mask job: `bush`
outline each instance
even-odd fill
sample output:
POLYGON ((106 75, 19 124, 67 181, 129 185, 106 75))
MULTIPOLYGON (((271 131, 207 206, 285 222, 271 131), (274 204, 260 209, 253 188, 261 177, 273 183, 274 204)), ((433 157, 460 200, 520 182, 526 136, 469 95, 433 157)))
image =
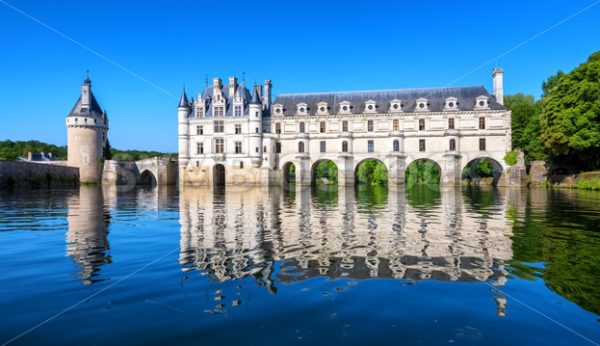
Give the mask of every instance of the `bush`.
POLYGON ((518 159, 518 151, 514 150, 507 152, 504 157, 504 160, 506 164, 510 166, 514 166, 517 163, 518 159))

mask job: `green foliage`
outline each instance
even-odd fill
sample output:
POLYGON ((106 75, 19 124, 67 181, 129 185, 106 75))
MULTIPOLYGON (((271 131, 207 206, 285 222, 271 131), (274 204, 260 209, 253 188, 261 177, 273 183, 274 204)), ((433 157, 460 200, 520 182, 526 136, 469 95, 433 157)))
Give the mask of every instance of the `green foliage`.
POLYGON ((289 183, 295 183, 296 178, 295 173, 296 175, 296 169, 294 164, 289 164, 287 168, 288 170, 287 174, 289 183))
POLYGON ((471 161, 463 170, 462 175, 463 179, 480 178, 494 177, 494 165, 491 160, 485 159, 475 160, 471 161))
POLYGON ((545 160, 547 157, 542 144, 539 139, 540 129, 540 125, 541 103, 535 101, 533 96, 520 93, 512 95, 505 96, 505 106, 512 110, 512 147, 522 149, 527 160, 545 160))
POLYGON ((557 160, 568 162, 584 169, 600 167, 600 55, 596 53, 585 62, 571 72, 557 79, 542 100, 541 127, 540 138, 546 151, 557 160))
POLYGON ((518 159, 518 151, 514 150, 507 152, 504 157, 504 160, 506 164, 510 166, 514 166, 517 163, 518 159))
POLYGON ((578 181, 575 185, 575 188, 579 189, 588 190, 600 190, 600 178, 590 178, 588 179, 582 179, 578 181))
MULTIPOLYGON (((44 152, 47 153, 52 153, 57 160, 67 160, 67 146, 58 146, 38 141, 8 141, 0 141, 0 159, 10 160, 14 160, 20 157, 26 157, 29 151, 36 153, 44 152)), ((157 156, 164 157, 176 157, 178 154, 164 153, 155 151, 121 150, 113 149, 107 141, 107 145, 105 149, 105 159, 109 159, 131 161, 139 160, 157 156)))
POLYGON ((552 89, 557 85, 561 78, 565 76, 564 72, 559 70, 555 75, 550 76, 547 80, 542 83, 542 87, 543 93, 542 97, 545 97, 551 89, 552 89))
POLYGON ((15 160, 21 157, 27 158, 28 152, 39 153, 43 152, 46 153, 51 153, 58 160, 66 160, 67 156, 67 150, 66 146, 58 146, 37 141, 32 140, 28 141, 13 141, 8 140, 4 141, 0 141, 0 159, 9 160, 15 160))
POLYGON ((424 160, 416 160, 411 163, 408 167, 406 171, 405 176, 406 184, 410 186, 415 185, 435 185, 439 184, 440 180, 441 173, 440 169, 438 165, 430 161, 424 160))
POLYGON ((330 184, 336 184, 338 181, 338 172, 337 167, 334 162, 329 160, 325 160, 319 162, 315 168, 314 177, 317 184, 327 183, 330 184))
POLYGON ((387 169, 384 164, 380 161, 373 159, 368 159, 359 164, 357 171, 357 179, 359 184, 376 185, 387 185, 388 179, 388 174, 387 169))
POLYGON ((112 150, 112 148, 108 139, 107 140, 106 145, 104 149, 104 159, 107 160, 112 160, 113 155, 112 150))

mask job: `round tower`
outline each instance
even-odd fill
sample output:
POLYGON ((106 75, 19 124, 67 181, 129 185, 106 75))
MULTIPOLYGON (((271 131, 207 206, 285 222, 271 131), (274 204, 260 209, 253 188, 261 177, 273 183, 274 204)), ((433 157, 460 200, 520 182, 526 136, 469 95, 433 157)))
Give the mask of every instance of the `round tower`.
POLYGON ((178 106, 178 151, 179 173, 179 183, 185 183, 185 169, 189 160, 189 122, 188 118, 190 111, 190 106, 184 87, 178 106))
POLYGON ((81 87, 81 95, 72 110, 67 117, 66 122, 68 141, 68 166, 79 167, 80 171, 80 182, 88 184, 97 184, 101 182, 102 170, 102 161, 107 140, 108 125, 108 121, 106 113, 102 111, 92 92, 91 85, 91 81, 88 76, 84 81, 81 87))
POLYGON ((253 167, 260 167, 262 161, 261 156, 262 158, 262 111, 263 107, 259 92, 258 87, 255 84, 250 104, 249 102, 249 154, 253 167))

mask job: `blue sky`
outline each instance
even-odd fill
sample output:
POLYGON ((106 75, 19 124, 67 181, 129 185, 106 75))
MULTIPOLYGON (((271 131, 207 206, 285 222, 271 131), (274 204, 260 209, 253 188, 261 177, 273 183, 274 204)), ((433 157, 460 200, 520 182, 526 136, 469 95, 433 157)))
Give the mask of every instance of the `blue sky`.
MULTIPOLYGON (((272 79, 275 95, 280 93, 445 86, 470 71, 575 13, 596 1, 407 1, 165 1, 36 1, 0 0, 0 139, 24 140, 35 139, 62 145, 66 143, 65 117, 77 99, 85 71, 89 69, 95 94, 110 118, 109 138, 114 148, 177 151, 177 99, 167 94, 180 95, 182 83, 193 96, 204 86, 205 75, 223 77, 246 74, 247 81, 272 79), (162 92, 1 3, 12 5, 166 90, 162 92)), ((570 71, 600 47, 600 8, 599 4, 450 85, 483 85, 491 90, 491 69, 497 65, 505 69, 505 93, 523 92, 539 96, 541 82, 558 70, 570 71)))

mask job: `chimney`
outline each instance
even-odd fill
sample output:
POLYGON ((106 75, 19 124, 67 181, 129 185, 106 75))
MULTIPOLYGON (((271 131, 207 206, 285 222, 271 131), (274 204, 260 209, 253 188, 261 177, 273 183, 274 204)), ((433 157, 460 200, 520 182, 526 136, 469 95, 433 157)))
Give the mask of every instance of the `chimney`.
POLYGON ((213 79, 213 87, 215 90, 220 89, 221 89, 221 86, 222 82, 220 78, 216 77, 214 78, 213 79))
POLYGON ((270 80, 265 80, 264 83, 264 90, 263 105, 263 109, 267 110, 270 109, 271 101, 271 89, 272 85, 270 80))
POLYGON ((233 98, 235 93, 235 89, 237 88, 237 78, 235 77, 229 77, 229 87, 228 94, 229 98, 233 98))
POLYGON ((497 102, 502 105, 503 105, 503 69, 499 67, 495 67, 497 68, 494 68, 492 73, 493 81, 493 93, 495 97, 497 102))

